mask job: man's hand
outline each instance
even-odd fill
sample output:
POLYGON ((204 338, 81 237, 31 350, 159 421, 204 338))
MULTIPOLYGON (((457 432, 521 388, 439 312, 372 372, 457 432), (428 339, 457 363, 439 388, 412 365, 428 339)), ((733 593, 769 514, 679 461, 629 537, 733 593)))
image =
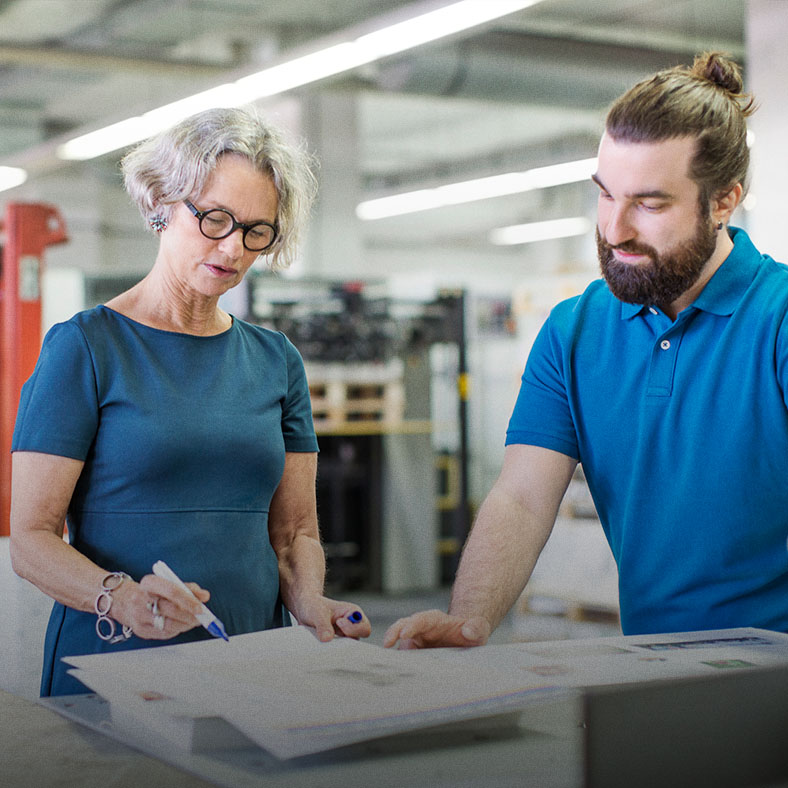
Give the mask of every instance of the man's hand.
POLYGON ((466 647, 484 645, 491 634, 491 626, 483 617, 472 617, 468 618, 453 616, 438 610, 429 610, 400 619, 391 626, 385 634, 383 645, 390 648, 399 642, 398 649, 409 649, 443 647, 466 647))

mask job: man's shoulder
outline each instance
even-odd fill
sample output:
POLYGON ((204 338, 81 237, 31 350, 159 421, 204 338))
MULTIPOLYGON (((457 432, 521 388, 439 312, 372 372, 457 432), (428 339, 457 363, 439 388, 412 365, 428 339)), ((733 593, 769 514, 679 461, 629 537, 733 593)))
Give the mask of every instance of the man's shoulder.
POLYGON ((788 264, 777 261, 767 255, 763 255, 754 277, 748 288, 748 297, 742 301, 760 312, 771 314, 779 313, 785 315, 788 311, 788 264))
POLYGON ((781 285, 788 285, 788 264, 776 261, 770 255, 763 255, 763 261, 759 271, 765 276, 774 279, 775 282, 781 285))
POLYGON ((759 250, 745 231, 739 228, 730 227, 731 237, 734 243, 734 249, 730 259, 735 261, 737 267, 741 266, 753 272, 752 276, 757 280, 766 280, 779 286, 783 286, 788 280, 788 264, 778 261, 769 254, 759 250))

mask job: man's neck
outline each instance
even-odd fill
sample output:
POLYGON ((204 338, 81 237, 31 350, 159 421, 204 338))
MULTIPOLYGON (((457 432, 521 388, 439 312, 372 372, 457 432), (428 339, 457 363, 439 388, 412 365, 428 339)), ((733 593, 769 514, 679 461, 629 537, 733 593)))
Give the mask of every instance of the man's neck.
POLYGON ((703 268, 696 282, 669 305, 660 305, 666 315, 673 320, 677 319, 678 314, 692 304, 697 298, 716 272, 727 258, 733 249, 733 242, 726 230, 721 230, 718 235, 717 245, 714 252, 703 268))

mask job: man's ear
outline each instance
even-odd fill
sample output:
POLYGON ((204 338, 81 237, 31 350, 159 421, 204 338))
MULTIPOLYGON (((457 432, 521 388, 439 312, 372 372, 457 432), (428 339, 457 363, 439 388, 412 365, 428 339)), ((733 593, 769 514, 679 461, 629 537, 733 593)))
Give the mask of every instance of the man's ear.
POLYGON ((722 222, 726 225, 729 221, 731 216, 741 201, 743 194, 743 187, 741 183, 737 183, 725 193, 713 199, 711 209, 711 216, 714 223, 722 222))

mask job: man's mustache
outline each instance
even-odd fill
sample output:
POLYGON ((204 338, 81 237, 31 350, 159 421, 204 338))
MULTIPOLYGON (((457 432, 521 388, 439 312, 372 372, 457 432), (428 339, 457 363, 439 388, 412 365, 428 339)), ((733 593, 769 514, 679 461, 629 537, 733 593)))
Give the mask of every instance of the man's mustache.
POLYGON ((617 250, 629 254, 635 254, 648 256, 653 258, 656 254, 655 250, 652 247, 631 242, 625 242, 616 245, 612 245, 605 242, 603 243, 611 250, 617 250))

